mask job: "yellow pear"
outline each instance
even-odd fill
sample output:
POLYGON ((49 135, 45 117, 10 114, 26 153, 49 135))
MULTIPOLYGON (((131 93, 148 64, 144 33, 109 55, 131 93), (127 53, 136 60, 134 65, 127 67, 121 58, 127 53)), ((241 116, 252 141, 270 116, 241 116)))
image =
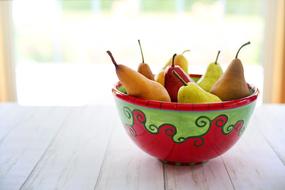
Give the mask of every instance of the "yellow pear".
POLYGON ((250 44, 250 42, 247 42, 241 46, 236 54, 235 58, 230 64, 225 72, 217 81, 212 87, 210 93, 214 94, 224 101, 237 99, 245 97, 249 95, 250 95, 250 91, 245 79, 243 66, 240 59, 238 59, 238 55, 241 49, 245 46, 250 44))
MULTIPOLYGON (((183 69, 185 73, 188 73, 188 63, 189 65, 188 61, 184 55, 184 53, 188 52, 191 50, 186 50, 184 51, 180 54, 176 56, 175 60, 174 65, 178 65, 179 66, 183 69)), ((163 68, 164 71, 168 66, 170 66, 172 63, 172 58, 170 59, 169 60, 163 68)))
POLYGON ((216 96, 208 92, 201 88, 198 84, 194 82, 190 82, 186 83, 186 81, 175 71, 173 71, 173 73, 183 84, 184 85, 180 87, 177 95, 177 99, 179 103, 212 103, 221 102, 221 100, 216 96))
POLYGON ((178 102, 181 103, 213 103, 222 102, 220 98, 215 95, 208 92, 201 88, 198 84, 193 82, 189 82, 188 84, 187 82, 187 86, 183 86, 179 89, 178 94, 178 102))
POLYGON ((149 79, 154 80, 154 75, 151 70, 148 64, 144 62, 144 58, 142 49, 141 44, 139 39, 138 41, 139 45, 142 58, 142 63, 140 63, 138 68, 138 72, 142 74, 149 79))
POLYGON ((159 83, 155 81, 151 80, 147 78, 139 72, 135 71, 130 68, 126 66, 121 64, 117 64, 111 52, 107 50, 107 52, 111 59, 113 64, 114 64, 116 71, 116 73, 121 83, 125 88, 127 92, 127 94, 133 96, 149 100, 155 100, 160 101, 171 102, 170 97, 166 89, 159 83))
POLYGON ((162 70, 155 76, 155 81, 156 81, 163 85, 164 87, 165 77, 165 72, 166 71, 162 70))

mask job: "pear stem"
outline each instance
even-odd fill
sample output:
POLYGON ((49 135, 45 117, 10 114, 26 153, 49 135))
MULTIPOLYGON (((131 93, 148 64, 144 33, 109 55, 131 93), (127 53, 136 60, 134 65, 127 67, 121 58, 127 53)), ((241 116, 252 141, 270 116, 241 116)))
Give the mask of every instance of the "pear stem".
POLYGON ((221 51, 219 50, 215 60, 215 64, 217 64, 218 59, 221 51))
POLYGON ((174 67, 175 58, 177 54, 174 54, 172 58, 172 65, 170 66, 174 67))
POLYGON ((117 70, 118 66, 118 65, 115 60, 111 52, 108 50, 107 53, 110 57, 112 61, 112 62, 117 70))
POLYGON ((142 63, 144 63, 144 57, 141 45, 140 40, 138 40, 139 45, 142 58, 142 63))
POLYGON ((187 52, 191 52, 190 51, 189 49, 185 50, 181 53, 183 54, 187 52))
POLYGON ((183 78, 174 70, 171 72, 182 82, 184 86, 187 86, 187 84, 183 78))
POLYGON ((238 57, 238 55, 241 49, 245 46, 250 44, 250 41, 244 44, 239 48, 237 53, 236 54, 235 58, 237 59, 238 57))

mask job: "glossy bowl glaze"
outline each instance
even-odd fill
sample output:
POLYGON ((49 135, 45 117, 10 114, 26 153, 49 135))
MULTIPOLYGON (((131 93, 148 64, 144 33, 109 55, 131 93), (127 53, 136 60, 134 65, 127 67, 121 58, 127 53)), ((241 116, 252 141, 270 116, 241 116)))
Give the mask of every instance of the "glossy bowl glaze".
MULTIPOLYGON (((132 139, 142 150, 164 162, 179 165, 188 165, 204 162, 220 155, 226 151, 236 143, 243 133, 248 123, 255 106, 256 100, 258 96, 258 89, 251 86, 249 87, 253 93, 249 96, 241 99, 219 103, 201 104, 186 104, 162 102, 142 99, 129 96, 119 91, 120 84, 117 84, 112 90, 122 123, 127 132, 132 139)), ((202 77, 199 75, 190 75, 195 79, 202 77)))

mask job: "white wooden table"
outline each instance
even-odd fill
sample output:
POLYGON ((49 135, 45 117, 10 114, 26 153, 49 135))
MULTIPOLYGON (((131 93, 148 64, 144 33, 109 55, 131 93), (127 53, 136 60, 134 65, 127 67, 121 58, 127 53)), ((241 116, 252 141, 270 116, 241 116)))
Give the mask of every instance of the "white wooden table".
POLYGON ((223 155, 204 164, 193 166, 175 166, 165 165, 141 151, 131 142, 120 123, 115 107, 109 106, 61 107, 23 107, 13 104, 1 104, 0 109, 0 190, 29 189, 42 190, 62 189, 89 190, 109 190, 126 189, 157 190, 203 189, 232 190, 244 189, 257 190, 285 190, 285 106, 271 105, 264 105, 257 108, 246 131, 240 141, 230 150, 223 155))

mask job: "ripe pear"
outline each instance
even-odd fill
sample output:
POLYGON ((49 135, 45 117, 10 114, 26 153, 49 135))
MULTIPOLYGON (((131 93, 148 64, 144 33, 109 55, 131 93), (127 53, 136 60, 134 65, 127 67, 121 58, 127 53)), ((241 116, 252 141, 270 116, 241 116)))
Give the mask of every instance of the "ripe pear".
POLYGON ((205 73, 201 79, 197 82, 199 86, 205 90, 205 91, 209 92, 211 89, 214 83, 220 78, 223 73, 223 71, 220 65, 217 61, 220 53, 220 51, 218 51, 215 62, 209 64, 205 73))
POLYGON ((176 55, 175 53, 173 56, 172 63, 170 66, 169 65, 165 71, 164 80, 164 85, 168 92, 171 98, 172 103, 173 102, 177 102, 177 94, 180 87, 183 86, 183 83, 173 75, 173 71, 175 71, 182 77, 184 81, 189 82, 191 81, 190 77, 184 72, 182 68, 174 64, 175 63, 176 55))
MULTIPOLYGON (((180 54, 176 56, 174 64, 179 66, 183 69, 185 73, 188 73, 188 65, 189 65, 188 61, 184 55, 184 53, 188 52, 191 50, 186 50, 184 51, 180 54)), ((169 60, 163 68, 164 69, 165 69, 172 64, 172 58, 170 59, 169 60)))
POLYGON ((221 100, 216 96, 208 92, 201 88, 198 84, 194 82, 190 82, 186 83, 178 73, 174 71, 174 73, 173 73, 183 84, 183 86, 179 89, 177 97, 179 103, 210 103, 221 102, 221 100))
POLYGON ((147 78, 143 75, 136 71, 135 71, 130 68, 126 66, 121 64, 117 64, 111 52, 107 50, 107 52, 111 59, 113 64, 114 64, 116 71, 116 73, 121 83, 125 88, 127 92, 127 94, 133 96, 149 100, 155 100, 160 101, 171 102, 170 97, 166 89, 159 83, 155 81, 151 80, 147 78))
POLYGON ((250 42, 247 42, 241 46, 237 52, 235 57, 230 64, 225 72, 220 78, 212 87, 211 91, 210 92, 216 95, 221 99, 224 101, 237 99, 245 97, 249 95, 250 95, 250 91, 245 79, 243 66, 240 59, 238 59, 238 55, 241 49, 245 46, 250 44, 250 42))
POLYGON ((142 49, 141 44, 139 39, 138 41, 139 45, 142 58, 142 63, 140 63, 138 68, 138 72, 142 74, 146 77, 151 80, 154 80, 154 76, 148 64, 144 62, 144 58, 142 49))
POLYGON ((164 87, 165 79, 165 72, 166 71, 162 70, 155 76, 155 81, 156 81, 163 85, 164 87))

